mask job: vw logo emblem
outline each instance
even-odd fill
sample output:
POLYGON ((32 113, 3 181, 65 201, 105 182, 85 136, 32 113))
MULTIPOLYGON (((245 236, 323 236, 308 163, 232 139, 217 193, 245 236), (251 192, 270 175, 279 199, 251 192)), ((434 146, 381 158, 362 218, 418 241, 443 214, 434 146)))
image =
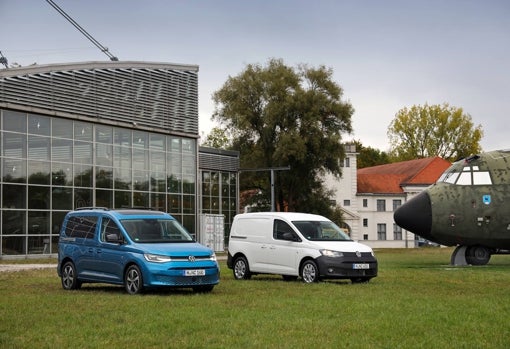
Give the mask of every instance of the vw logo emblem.
POLYGON ((190 262, 194 262, 195 260, 195 256, 189 256, 188 259, 190 262))
POLYGON ((360 251, 356 251, 356 255, 359 259, 361 256, 361 252, 360 251))

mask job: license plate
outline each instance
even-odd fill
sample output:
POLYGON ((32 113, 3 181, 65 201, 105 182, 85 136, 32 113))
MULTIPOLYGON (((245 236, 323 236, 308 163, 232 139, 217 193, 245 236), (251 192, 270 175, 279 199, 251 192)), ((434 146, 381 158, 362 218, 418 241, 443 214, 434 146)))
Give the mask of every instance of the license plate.
POLYGON ((367 263, 357 263, 353 264, 353 269, 369 269, 370 265, 367 263))
POLYGON ((198 269, 194 270, 185 270, 184 275, 187 276, 204 276, 205 274, 205 270, 203 269, 198 269))

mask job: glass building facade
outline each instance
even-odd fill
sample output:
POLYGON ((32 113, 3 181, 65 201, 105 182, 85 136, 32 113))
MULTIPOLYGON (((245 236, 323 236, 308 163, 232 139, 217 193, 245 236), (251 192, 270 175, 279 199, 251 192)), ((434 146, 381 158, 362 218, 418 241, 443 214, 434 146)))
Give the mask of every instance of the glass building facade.
POLYGON ((237 176, 238 154, 228 154, 226 163, 224 154, 205 149, 204 162, 213 158, 212 165, 199 172, 197 77, 197 67, 145 63, 106 62, 8 69, 0 70, 0 256, 50 254, 57 253, 58 235, 63 218, 68 211, 82 207, 99 207, 116 208, 131 207, 150 208, 169 212, 181 222, 192 234, 199 235, 199 222, 201 214, 224 214, 227 227, 235 214, 237 203, 237 176))

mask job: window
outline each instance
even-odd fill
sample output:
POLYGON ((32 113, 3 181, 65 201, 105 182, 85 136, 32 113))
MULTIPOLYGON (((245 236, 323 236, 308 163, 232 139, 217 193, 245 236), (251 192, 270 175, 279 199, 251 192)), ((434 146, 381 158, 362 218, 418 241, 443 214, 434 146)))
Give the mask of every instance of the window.
POLYGON ((346 206, 350 206, 350 200, 344 200, 343 205, 346 206))
POLYGON ((350 167, 350 158, 346 157, 344 163, 345 163, 345 167, 350 167))
POLYGON ((394 222, 393 226, 394 236, 394 240, 402 240, 402 228, 396 224, 394 222))
POLYGON ((377 236, 378 240, 386 240, 386 224, 382 223, 378 223, 377 226, 377 236))
POLYGON ((378 212, 382 212, 386 211, 386 209, 385 200, 381 199, 378 199, 377 202, 377 210, 378 212))
POLYGON ((393 200, 393 211, 396 211, 402 204, 402 200, 398 199, 394 199, 396 200, 393 200))
POLYGON ((115 222, 109 218, 104 217, 102 220, 101 227, 101 241, 106 242, 106 237, 109 235, 115 235, 119 241, 122 237, 122 235, 119 228, 115 222))
POLYGON ((273 233, 273 237, 274 239, 283 240, 284 238, 284 234, 287 233, 295 234, 292 228, 285 222, 281 220, 275 219, 274 222, 273 233))
POLYGON ((363 220, 363 227, 368 227, 368 220, 369 219, 365 218, 363 220))
POLYGON ((91 239, 94 238, 98 217, 96 216, 73 216, 75 217, 70 217, 66 225, 65 234, 68 237, 83 238, 87 238, 91 239))
POLYGON ((363 199, 363 207, 368 207, 368 199, 363 199))
POLYGON ((368 240, 368 234, 364 234, 363 236, 363 240, 368 240))

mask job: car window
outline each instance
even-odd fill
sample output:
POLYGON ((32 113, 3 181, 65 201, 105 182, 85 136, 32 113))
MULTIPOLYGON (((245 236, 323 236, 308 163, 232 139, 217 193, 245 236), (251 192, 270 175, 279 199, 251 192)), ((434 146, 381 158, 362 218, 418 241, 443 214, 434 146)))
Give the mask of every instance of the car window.
POLYGON ((119 227, 118 226, 111 218, 105 217, 102 219, 101 226, 101 232, 100 239, 102 242, 106 242, 106 236, 110 235, 114 235, 116 236, 116 240, 121 240, 122 238, 122 234, 119 227))
POLYGON ((68 220, 65 229, 64 234, 68 237, 81 238, 94 239, 98 218, 97 216, 71 216, 68 220))
POLYGON ((191 235, 175 220, 165 219, 150 218, 146 219, 125 219, 120 222, 132 240, 136 242, 190 242, 194 241, 191 235))
POLYGON ((293 221, 293 223, 298 229, 305 238, 309 240, 316 241, 351 241, 350 237, 340 229, 337 225, 332 222, 328 221, 293 221))
POLYGON ((274 220, 273 231, 273 235, 274 239, 284 240, 284 234, 286 233, 290 233, 294 235, 296 235, 296 234, 293 230, 289 224, 284 221, 277 219, 274 220))

